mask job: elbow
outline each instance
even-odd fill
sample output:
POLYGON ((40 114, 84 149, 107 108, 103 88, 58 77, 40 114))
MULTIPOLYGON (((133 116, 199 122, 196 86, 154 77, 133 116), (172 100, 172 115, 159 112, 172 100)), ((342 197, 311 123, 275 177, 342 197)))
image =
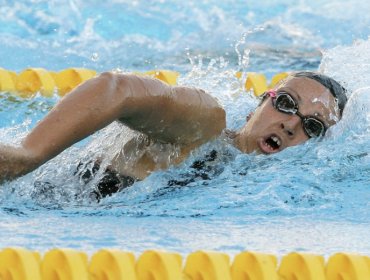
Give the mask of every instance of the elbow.
POLYGON ((134 75, 130 74, 124 74, 108 72, 103 72, 97 77, 99 86, 103 89, 104 94, 111 99, 106 99, 113 101, 117 104, 121 104, 126 101, 126 99, 133 96, 133 88, 138 89, 139 87, 135 78, 138 78, 134 75))
POLYGON ((118 84, 118 74, 110 72, 102 72, 97 78, 96 76, 97 82, 100 86, 100 87, 105 88, 112 90, 116 89, 116 88, 118 84))
POLYGON ((107 72, 103 72, 96 78, 98 83, 100 87, 105 89, 105 91, 110 92, 116 93, 118 92, 122 93, 127 92, 130 87, 130 85, 132 82, 132 78, 135 75, 107 72))
POLYGON ((130 76, 128 75, 121 74, 109 72, 103 72, 97 77, 95 82, 94 89, 95 95, 98 102, 96 102, 97 111, 109 111, 111 113, 120 117, 120 113, 123 111, 128 98, 131 92, 130 87, 130 76))
POLYGON ((115 90, 121 89, 126 90, 132 81, 131 81, 133 77, 136 77, 134 75, 130 74, 124 74, 109 72, 102 72, 97 78, 103 85, 115 90))
POLYGON ((103 80, 110 81, 114 81, 116 78, 118 74, 111 72, 107 71, 105 72, 101 72, 103 73, 99 74, 97 78, 103 80))

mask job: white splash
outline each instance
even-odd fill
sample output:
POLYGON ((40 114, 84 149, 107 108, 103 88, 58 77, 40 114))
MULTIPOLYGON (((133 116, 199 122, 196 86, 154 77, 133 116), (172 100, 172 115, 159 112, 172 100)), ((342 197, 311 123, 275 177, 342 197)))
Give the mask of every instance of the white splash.
POLYGON ((341 46, 328 50, 323 53, 323 58, 319 67, 319 71, 331 76, 338 81, 348 89, 348 95, 351 95, 353 91, 366 87, 370 85, 370 55, 369 51, 370 47, 370 39, 365 41, 361 40, 356 41, 352 46, 341 46))
POLYGON ((329 108, 330 102, 329 97, 326 93, 325 95, 321 95, 318 97, 316 97, 311 100, 313 104, 314 103, 321 103, 327 108, 329 108))
MULTIPOLYGON (((318 97, 313 98, 311 101, 314 105, 316 103, 320 103, 325 107, 323 108, 322 109, 322 114, 325 116, 327 115, 324 112, 324 108, 331 108, 330 103, 329 92, 329 94, 323 94, 318 97)), ((337 102, 335 102, 334 109, 335 110, 330 110, 329 116, 324 118, 326 118, 330 121, 338 122, 339 120, 338 115, 339 117, 339 108, 337 102)))

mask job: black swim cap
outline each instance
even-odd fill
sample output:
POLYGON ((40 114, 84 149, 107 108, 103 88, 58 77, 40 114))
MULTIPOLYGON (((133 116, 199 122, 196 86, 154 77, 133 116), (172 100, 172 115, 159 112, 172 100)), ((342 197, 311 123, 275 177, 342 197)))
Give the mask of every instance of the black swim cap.
POLYGON ((316 73, 316 72, 305 71, 303 72, 297 72, 292 74, 293 77, 304 77, 312 79, 318 82, 330 90, 331 94, 334 96, 337 101, 338 106, 340 111, 340 115, 342 116, 342 113, 347 102, 347 98, 346 94, 347 90, 343 87, 336 81, 334 79, 327 76, 323 74, 316 73))

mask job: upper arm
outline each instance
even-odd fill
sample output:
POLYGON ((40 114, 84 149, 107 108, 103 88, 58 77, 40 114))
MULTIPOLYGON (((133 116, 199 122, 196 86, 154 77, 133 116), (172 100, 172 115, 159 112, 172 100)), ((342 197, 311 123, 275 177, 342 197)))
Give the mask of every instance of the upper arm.
POLYGON ((151 79, 140 77, 132 77, 129 82, 132 89, 140 89, 141 94, 132 94, 133 98, 127 98, 120 120, 125 124, 131 128, 146 134, 152 139, 168 143, 174 143, 185 145, 204 142, 220 134, 225 127, 225 112, 214 98, 200 89, 187 87, 171 87, 156 79, 151 79))

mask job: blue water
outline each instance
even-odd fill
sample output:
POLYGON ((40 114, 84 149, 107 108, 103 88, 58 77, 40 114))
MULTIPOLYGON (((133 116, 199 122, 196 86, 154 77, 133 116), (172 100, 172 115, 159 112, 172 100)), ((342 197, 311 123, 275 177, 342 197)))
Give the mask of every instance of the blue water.
MULTIPOLYGON (((256 250, 281 255, 294 250, 328 255, 334 252, 347 251, 370 255, 370 109, 370 40, 370 17, 364 17, 370 9, 370 5, 361 1, 266 1, 248 4, 243 1, 208 1, 201 4, 195 1, 112 1, 105 3, 98 1, 0 1, 0 67, 16 71, 32 66, 57 71, 72 66, 92 68, 100 72, 108 70, 137 71, 166 68, 181 72, 179 84, 201 87, 216 96, 226 108, 228 127, 238 128, 258 101, 243 90, 241 82, 234 77, 235 70, 264 72, 268 77, 282 71, 319 69, 343 82, 349 89, 350 100, 342 121, 330 130, 326 139, 320 142, 312 141, 271 156, 242 154, 220 139, 202 146, 181 166, 153 174, 144 181, 97 204, 87 198, 93 185, 81 186, 73 175, 77 162, 90 160, 103 153, 113 157, 133 132, 114 123, 88 139, 77 144, 32 173, 0 187, 0 247, 19 246, 44 252, 54 247, 69 247, 91 252, 108 247, 139 253, 150 248, 174 250, 184 254, 198 249, 221 250, 232 254, 244 250, 256 250), (215 148, 225 154, 212 163, 212 180, 198 179, 181 188, 168 187, 169 180, 185 180, 189 176, 191 163, 215 148), (57 186, 52 192, 41 194, 34 185, 36 181, 48 181, 57 186)), ((2 92, 0 96, 0 142, 16 143, 58 102, 58 96, 50 99, 40 96, 24 100, 2 92)))

